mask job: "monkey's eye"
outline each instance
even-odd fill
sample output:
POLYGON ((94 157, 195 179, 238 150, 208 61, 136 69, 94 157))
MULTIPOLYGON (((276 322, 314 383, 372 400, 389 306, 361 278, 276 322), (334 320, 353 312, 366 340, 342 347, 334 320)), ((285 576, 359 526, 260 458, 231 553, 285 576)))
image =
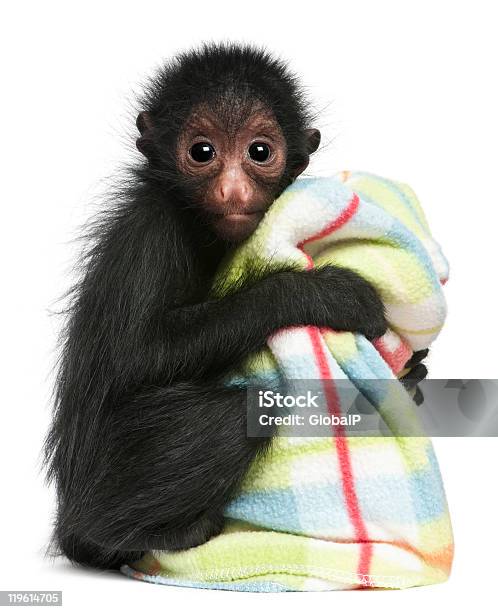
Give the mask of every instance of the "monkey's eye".
POLYGON ((214 147, 210 143, 206 142, 197 142, 190 148, 189 153, 192 159, 198 163, 206 163, 210 161, 215 157, 216 153, 214 147))
POLYGON ((254 161, 258 163, 262 163, 267 162, 271 155, 271 150, 268 144, 261 142, 255 142, 250 145, 248 151, 249 157, 254 161))

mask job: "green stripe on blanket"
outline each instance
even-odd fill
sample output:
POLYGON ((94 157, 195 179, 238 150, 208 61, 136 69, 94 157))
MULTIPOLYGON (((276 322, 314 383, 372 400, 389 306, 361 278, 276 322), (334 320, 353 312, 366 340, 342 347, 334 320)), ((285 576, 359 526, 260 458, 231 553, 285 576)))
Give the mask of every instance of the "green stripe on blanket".
POLYGON ((431 235, 419 202, 410 187, 368 174, 343 172, 335 178, 299 179, 273 204, 256 232, 220 270, 217 287, 233 288, 246 272, 269 262, 294 264, 306 270, 327 262, 356 270, 376 286, 385 304, 390 330, 373 344, 360 335, 308 327, 281 330, 269 339, 264 354, 251 357, 236 380, 266 380, 276 375, 291 379, 320 380, 331 411, 339 414, 347 410, 335 381, 349 380, 365 395, 391 429, 393 437, 347 437, 341 429, 332 429, 330 438, 274 438, 270 454, 253 464, 236 498, 226 507, 227 524, 222 534, 203 545, 184 552, 151 551, 132 567, 124 566, 121 571, 136 578, 164 584, 249 591, 325 590, 362 588, 401 588, 441 582, 449 576, 453 556, 452 531, 442 483, 430 440, 422 436, 406 438, 396 435, 398 414, 414 419, 413 403, 399 382, 390 383, 388 395, 376 394, 367 380, 396 380, 413 351, 428 347, 440 331, 447 311, 442 289, 449 273, 445 259, 431 235))

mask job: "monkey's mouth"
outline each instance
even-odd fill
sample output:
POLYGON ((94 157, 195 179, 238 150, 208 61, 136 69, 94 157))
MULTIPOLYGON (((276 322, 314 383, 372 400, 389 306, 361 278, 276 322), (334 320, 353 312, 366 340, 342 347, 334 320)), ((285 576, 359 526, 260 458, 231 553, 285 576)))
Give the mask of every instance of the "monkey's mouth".
POLYGON ((257 210, 259 211, 248 212, 246 213, 229 213, 220 216, 225 220, 230 223, 234 223, 247 222, 256 219, 261 219, 264 213, 264 211, 257 210))
POLYGON ((265 214, 264 209, 250 212, 230 213, 215 216, 213 225, 219 236, 232 242, 238 242, 250 236, 254 231, 265 214))

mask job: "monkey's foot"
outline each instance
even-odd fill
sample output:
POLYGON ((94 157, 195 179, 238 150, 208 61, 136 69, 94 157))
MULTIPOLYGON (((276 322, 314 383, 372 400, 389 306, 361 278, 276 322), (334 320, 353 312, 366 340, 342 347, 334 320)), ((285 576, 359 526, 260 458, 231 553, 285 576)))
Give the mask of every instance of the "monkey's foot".
POLYGON ((188 526, 170 530, 167 532, 152 538, 147 538, 147 549, 175 551, 186 550, 201 545, 217 535, 222 531, 224 523, 224 518, 222 514, 217 512, 212 512, 203 515, 193 523, 188 526))

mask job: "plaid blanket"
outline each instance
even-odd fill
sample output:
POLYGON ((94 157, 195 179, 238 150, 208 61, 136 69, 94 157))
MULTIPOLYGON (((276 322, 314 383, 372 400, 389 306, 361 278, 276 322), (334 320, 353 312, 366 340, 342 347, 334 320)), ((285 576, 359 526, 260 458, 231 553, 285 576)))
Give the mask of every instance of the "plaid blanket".
POLYGON ((270 338, 263 354, 250 358, 237 380, 307 379, 320 380, 330 414, 341 415, 345 410, 338 381, 349 380, 365 395, 392 430, 390 437, 348 436, 342 425, 331 426, 330 437, 274 437, 270 453, 254 463, 235 499, 225 508, 226 526, 223 533, 197 548, 181 552, 151 551, 132 567, 124 566, 121 571, 135 578, 162 584, 246 591, 301 591, 370 588, 401 588, 443 582, 449 575, 453 553, 452 532, 443 486, 431 442, 422 434, 408 438, 396 434, 400 414, 413 416, 413 401, 396 378, 413 352, 428 347, 441 329, 447 312, 442 287, 448 275, 447 262, 432 237, 416 196, 408 186, 365 173, 344 173, 332 178, 298 179, 271 207, 255 234, 237 250, 221 271, 218 286, 230 286, 254 266, 267 262, 293 262, 304 269, 328 263, 353 269, 374 284, 384 301, 390 330, 372 344, 361 335, 311 327, 283 329, 270 338), (368 385, 371 380, 390 380, 388 393, 368 385))

